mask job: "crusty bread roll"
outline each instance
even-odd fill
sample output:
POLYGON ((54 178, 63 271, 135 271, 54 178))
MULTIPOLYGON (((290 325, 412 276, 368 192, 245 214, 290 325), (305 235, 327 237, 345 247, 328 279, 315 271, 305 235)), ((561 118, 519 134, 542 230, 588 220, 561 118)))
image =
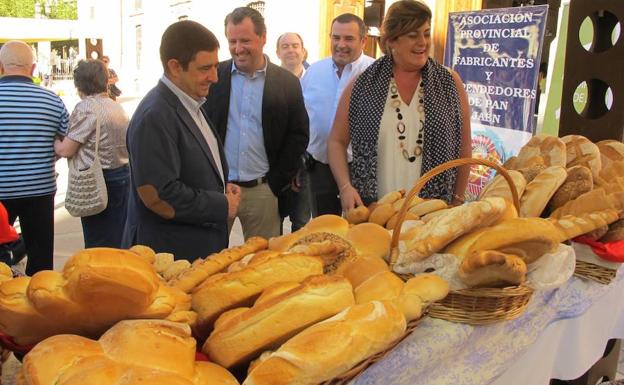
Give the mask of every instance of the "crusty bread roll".
POLYGON ((191 267, 191 263, 187 260, 177 260, 170 264, 165 270, 162 274, 163 278, 167 281, 169 281, 177 277, 189 268, 191 267))
POLYGON ((445 252, 464 258, 476 252, 487 250, 496 250, 508 254, 516 255, 523 259, 526 264, 530 264, 546 253, 553 251, 559 243, 560 232, 550 220, 535 218, 518 218, 507 220, 493 226, 481 229, 460 238, 446 248, 445 252))
POLYGON ((591 171, 587 167, 580 165, 571 167, 567 171, 568 174, 564 182, 554 194, 549 203, 549 207, 551 212, 562 206, 569 201, 575 199, 581 195, 593 189, 593 177, 591 171))
POLYGON ((566 144, 566 167, 569 168, 579 164, 587 167, 591 170, 593 176, 597 178, 602 167, 601 162, 600 151, 597 145, 593 143, 586 137, 579 135, 568 135, 561 138, 561 140, 566 144))
POLYGON ((353 288, 356 288, 365 281, 371 277, 381 272, 389 271, 389 267, 383 259, 377 257, 364 255, 360 255, 354 259, 342 265, 337 269, 336 274, 344 277, 349 280, 353 288))
POLYGON ((249 385, 312 385, 333 378, 347 370, 365 358, 384 350, 406 331, 406 321, 404 316, 392 303, 375 301, 353 306, 331 318, 308 328, 291 339, 274 352, 264 354, 252 368, 244 384, 249 385))
POLYGON ((176 279, 171 281, 170 284, 183 290, 184 292, 189 293, 198 285, 211 275, 223 270, 232 263, 241 259, 246 255, 262 250, 267 248, 269 242, 265 239, 260 237, 251 237, 243 245, 227 249, 212 255, 202 260, 196 260, 191 267, 181 273, 176 279))
POLYGON ((174 255, 170 253, 158 253, 155 255, 155 259, 153 265, 157 273, 159 273, 162 277, 162 275, 169 266, 174 263, 174 255))
POLYGON ((612 162, 607 166, 603 167, 599 174, 599 178, 594 179, 595 184, 602 187, 606 185, 610 184, 619 179, 624 179, 624 160, 619 160, 612 162))
POLYGON ((305 280, 297 287, 255 305, 251 308, 230 318, 225 322, 216 322, 217 326, 203 346, 202 351, 218 364, 228 368, 248 361, 255 357, 264 350, 276 348, 306 327, 337 314, 344 309, 354 304, 353 290, 350 283, 344 277, 330 276, 315 276, 305 280))
POLYGON ((551 218, 552 222, 559 231, 559 243, 593 231, 599 228, 610 224, 618 220, 619 216, 618 210, 610 209, 599 211, 580 214, 578 216, 568 215, 563 216, 560 218, 551 218))
POLYGON ((234 385, 238 383, 230 373, 218 365, 207 363, 195 363, 195 341, 191 336, 189 326, 165 321, 140 320, 142 321, 122 321, 108 331, 97 341, 73 335, 60 335, 48 338, 40 343, 25 356, 21 373, 24 383, 28 385, 47 385, 112 384, 193 385, 215 384, 234 385))
POLYGON ((394 203, 394 202, 399 200, 403 197, 404 193, 404 191, 393 191, 388 193, 378 200, 377 203, 381 205, 389 203, 390 204, 394 203))
POLYGON ((482 201, 472 202, 446 210, 446 212, 434 218, 419 228, 412 238, 405 241, 405 252, 400 253, 396 266, 406 266, 416 261, 421 260, 442 249, 458 237, 480 227, 487 226, 500 218, 506 209, 507 203, 503 198, 486 198, 482 201))
POLYGON ((355 302, 359 304, 369 302, 371 301, 392 300, 398 297, 404 285, 403 281, 395 274, 389 270, 387 271, 382 271, 372 276, 354 288, 355 302))
POLYGON ((539 134, 532 137, 520 150, 513 168, 517 170, 525 167, 530 166, 529 159, 539 156, 543 158, 544 164, 549 167, 552 166, 557 166, 566 167, 566 147, 564 142, 559 138, 554 136, 542 134, 539 134))
POLYGON ((336 234, 321 232, 314 232, 299 240, 292 246, 289 252, 320 257, 323 262, 324 268, 324 273, 328 274, 332 274, 339 266, 347 261, 355 258, 356 252, 351 243, 344 238, 336 234))
POLYGON ((196 331, 199 336, 207 336, 211 330, 214 322, 219 315, 227 310, 238 307, 251 305, 257 296, 266 288, 275 283, 288 281, 299 282, 312 275, 318 275, 323 273, 323 263, 321 258, 296 254, 291 254, 251 264, 239 271, 230 273, 221 273, 210 277, 194 289, 192 297, 192 307, 198 314, 198 319, 196 327, 196 331))
POLYGON ((367 221, 370 215, 369 209, 365 205, 361 205, 357 207, 347 211, 345 217, 348 222, 352 224, 357 224, 362 223, 367 221))
POLYGON ((517 171, 521 173, 525 180, 527 184, 531 182, 534 178, 547 168, 543 163, 536 163, 531 165, 517 170, 517 171))
POLYGON ((463 282, 470 287, 497 287, 514 286, 522 284, 526 280, 527 266, 523 259, 517 256, 492 250, 485 250, 476 252, 464 258, 458 270, 458 275, 463 282))
POLYGON ((383 204, 378 204, 371 212, 369 218, 369 222, 377 224, 381 226, 385 226, 392 216, 395 215, 396 211, 391 203, 387 203, 383 204))
POLYGON ((0 262, 0 282, 11 279, 13 276, 12 270, 11 269, 7 264, 0 262))
POLYGON ((389 254, 390 250, 391 236, 387 230, 377 224, 371 223, 361 223, 350 228, 346 235, 346 240, 351 243, 357 254, 363 256, 368 256, 380 258, 386 258, 389 254))
POLYGON ((408 211, 417 216, 421 217, 431 212, 444 209, 448 207, 448 204, 444 201, 440 199, 428 199, 430 200, 425 200, 411 207, 408 211))
POLYGON ((133 252, 141 257, 147 262, 151 264, 154 264, 156 255, 155 251, 148 246, 142 245, 135 245, 131 247, 130 246, 129 251, 133 252))
POLYGON ((604 236, 600 238, 600 242, 612 242, 624 240, 624 219, 621 219, 609 225, 607 233, 604 236))
MULTIPOLYGON (((513 200, 511 190, 507 181, 502 175, 496 175, 485 187, 480 193, 479 198, 481 200, 488 197, 500 197, 511 201, 513 200)), ((514 187, 516 188, 519 198, 521 197, 525 189, 527 183, 523 175, 519 171, 509 170, 508 172, 513 181, 514 187)))
POLYGON ((567 176, 566 168, 559 166, 551 166, 540 173, 528 184, 520 200, 520 208, 519 213, 520 217, 539 217, 544 210, 550 199, 564 182, 567 176))
POLYGON ((615 140, 604 140, 596 143, 596 144, 600 152, 601 164, 602 169, 608 168, 613 162, 621 161, 624 160, 624 145, 621 141, 615 140))

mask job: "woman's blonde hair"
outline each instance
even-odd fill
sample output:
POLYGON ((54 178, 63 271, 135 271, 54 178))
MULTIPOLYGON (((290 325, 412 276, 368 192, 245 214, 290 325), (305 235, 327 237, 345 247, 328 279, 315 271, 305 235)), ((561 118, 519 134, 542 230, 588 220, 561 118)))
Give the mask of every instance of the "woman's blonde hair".
POLYGON ((381 27, 380 45, 382 50, 386 55, 390 54, 388 43, 405 34, 415 31, 420 27, 427 22, 431 23, 432 13, 429 7, 425 4, 419 1, 411 0, 401 0, 394 3, 389 7, 381 27))

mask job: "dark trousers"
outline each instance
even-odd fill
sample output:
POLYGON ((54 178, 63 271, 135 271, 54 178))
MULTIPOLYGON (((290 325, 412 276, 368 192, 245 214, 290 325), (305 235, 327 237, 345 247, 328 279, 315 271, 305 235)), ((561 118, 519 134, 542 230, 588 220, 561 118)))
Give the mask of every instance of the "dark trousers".
POLYGON ((127 208, 129 189, 129 168, 127 165, 111 170, 103 170, 104 177, 107 189, 108 199, 107 208, 102 212, 98 214, 86 217, 81 217, 85 248, 98 247, 106 247, 121 248, 121 242, 127 214, 127 208))
POLYGON ((25 242, 26 252, 28 257, 26 269, 26 273, 29 277, 40 270, 53 270, 54 230, 54 194, 41 196, 10 199, 3 199, 2 202, 7 210, 9 217, 9 223, 12 225, 18 217, 20 221, 20 229, 25 242))
POLYGON ((340 200, 338 196, 339 192, 329 165, 314 160, 314 164, 310 168, 309 172, 310 180, 310 205, 313 218, 321 215, 328 214, 342 215, 342 209, 340 200))

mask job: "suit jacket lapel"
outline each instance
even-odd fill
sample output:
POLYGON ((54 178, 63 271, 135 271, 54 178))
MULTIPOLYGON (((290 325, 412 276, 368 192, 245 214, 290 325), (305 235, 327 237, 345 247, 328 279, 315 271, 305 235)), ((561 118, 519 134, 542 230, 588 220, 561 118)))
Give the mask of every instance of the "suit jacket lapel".
MULTIPOLYGON (((208 159, 212 167, 219 179, 222 179, 214 158, 206 141, 206 139, 201 132, 201 131, 187 110, 175 94, 163 83, 159 82, 160 89, 168 100, 175 108, 178 115, 186 127, 188 129, 198 142, 204 153, 208 159)), ((227 178, 225 174, 223 178, 227 178)))

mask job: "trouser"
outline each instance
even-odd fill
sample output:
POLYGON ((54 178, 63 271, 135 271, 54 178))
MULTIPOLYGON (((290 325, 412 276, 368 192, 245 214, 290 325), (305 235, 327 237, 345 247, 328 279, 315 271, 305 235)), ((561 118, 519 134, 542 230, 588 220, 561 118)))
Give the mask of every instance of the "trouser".
POLYGON ((81 217, 85 248, 96 247, 106 247, 121 248, 121 244, 127 213, 127 206, 129 194, 129 167, 126 165, 118 168, 109 170, 105 169, 103 172, 107 190, 108 200, 107 208, 99 214, 86 217, 81 217))
POLYGON ((40 270, 53 270, 54 232, 54 194, 40 196, 10 199, 3 199, 2 202, 7 210, 9 217, 9 223, 12 225, 18 217, 20 221, 20 228, 24 241, 28 258, 26 269, 26 273, 29 277, 40 270))
POLYGON ((310 206, 313 218, 321 215, 328 214, 342 215, 342 209, 338 189, 329 165, 313 160, 313 164, 310 168, 309 172, 310 178, 310 206))
MULTIPOLYGON (((281 219, 279 214, 277 197, 273 193, 267 183, 263 183, 253 187, 240 187, 241 191, 241 199, 238 210, 237 216, 240 220, 245 240, 254 236, 259 236, 267 238, 279 236, 280 232, 281 219)), ((228 228, 231 230, 234 219, 228 220, 228 228)))

